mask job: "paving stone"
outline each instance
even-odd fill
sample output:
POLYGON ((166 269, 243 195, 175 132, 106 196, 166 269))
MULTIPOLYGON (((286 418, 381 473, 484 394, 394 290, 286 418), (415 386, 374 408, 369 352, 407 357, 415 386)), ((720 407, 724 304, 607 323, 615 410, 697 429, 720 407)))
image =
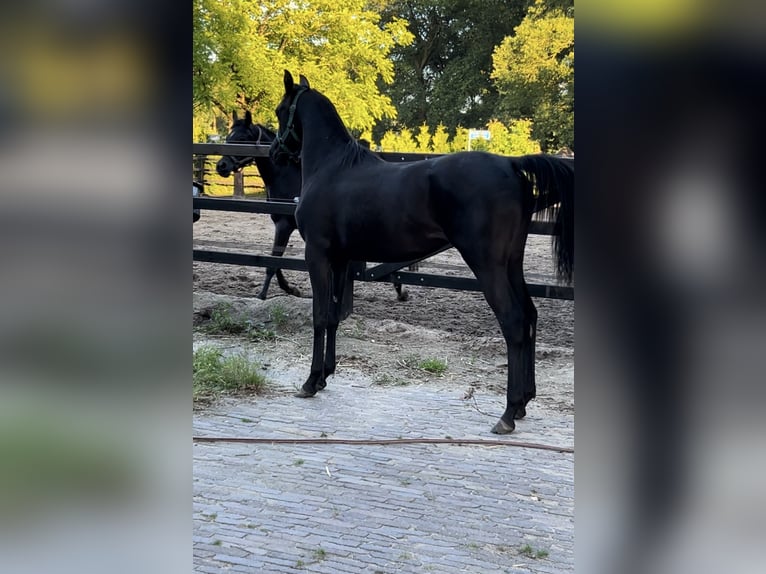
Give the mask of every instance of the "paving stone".
MULTIPOLYGON (((574 572, 574 454, 517 448, 439 445, 358 446, 345 445, 197 443, 194 449, 194 570, 202 574, 295 572, 387 574, 437 572, 441 574, 501 572, 541 574, 574 572), (530 559, 518 553, 526 543, 551 552, 546 559, 530 559)), ((435 385, 357 388, 358 381, 331 380, 332 393, 304 402, 278 393, 252 401, 226 401, 194 415, 194 434, 212 436, 319 437, 323 431, 333 438, 395 438, 401 436, 499 439, 488 433, 489 420, 459 399, 460 389, 451 395, 435 385), (437 416, 445 422, 440 430, 437 416)), ((535 405, 508 440, 573 446, 574 416, 535 405)), ((501 411, 502 396, 483 399, 501 411)))

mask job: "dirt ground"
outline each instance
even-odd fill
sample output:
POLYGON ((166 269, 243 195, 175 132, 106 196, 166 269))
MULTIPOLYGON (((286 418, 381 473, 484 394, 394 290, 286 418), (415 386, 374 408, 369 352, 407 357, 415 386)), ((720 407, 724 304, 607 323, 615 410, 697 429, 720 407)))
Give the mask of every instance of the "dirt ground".
MULTIPOLYGON (((381 385, 435 380, 434 376, 416 367, 421 359, 434 358, 447 362, 447 371, 435 382, 466 389, 466 393, 483 392, 504 392, 507 368, 504 342, 494 316, 480 293, 411 286, 406 286, 410 296, 408 301, 398 302, 391 284, 356 282, 354 312, 340 327, 338 345, 339 369, 353 368, 381 385)), ((193 262, 195 325, 203 323, 211 308, 220 302, 228 302, 255 322, 270 322, 276 305, 282 318, 275 341, 249 342, 250 350, 267 363, 270 373, 283 372, 295 379, 295 365, 302 365, 307 376, 311 350, 311 299, 286 296, 273 280, 266 302, 255 299, 265 276, 264 269, 247 267, 193 262)), ((537 406, 574 413, 574 302, 548 299, 534 299, 538 312, 537 359, 537 406)), ((203 211, 202 217, 194 226, 194 246, 198 248, 227 249, 257 254, 270 253, 274 228, 268 215, 203 211)), ((532 275, 553 276, 550 240, 548 236, 529 236, 524 269, 529 281, 532 275)), ((421 271, 466 276, 472 275, 454 248, 421 265, 421 271)), ((285 276, 305 294, 310 294, 308 274, 286 271, 285 276)), ((297 230, 290 240, 287 256, 302 256, 304 245, 297 230)), ((298 379, 282 382, 297 388, 304 380, 298 379)), ((195 341, 205 338, 198 332, 195 341)))

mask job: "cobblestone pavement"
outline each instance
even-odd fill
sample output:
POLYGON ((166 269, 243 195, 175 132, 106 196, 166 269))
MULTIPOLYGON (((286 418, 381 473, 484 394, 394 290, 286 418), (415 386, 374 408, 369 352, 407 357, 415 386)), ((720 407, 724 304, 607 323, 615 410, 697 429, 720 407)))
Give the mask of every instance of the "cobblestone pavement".
MULTIPOLYGON (((410 445, 350 445, 194 443, 194 570, 202 573, 235 572, 247 573, 296 572, 348 573, 554 573, 574 571, 574 454, 506 446, 410 445)), ((443 383, 384 387, 368 384, 358 373, 348 370, 329 379, 328 388, 313 399, 295 399, 287 387, 254 399, 229 399, 194 415, 195 436, 350 438, 446 437, 498 439, 488 432, 503 408, 504 397, 486 392, 466 401, 462 389, 444 389, 443 383)), ((528 415, 506 439, 570 447, 574 446, 574 415, 549 409, 538 401, 531 403, 528 415)))

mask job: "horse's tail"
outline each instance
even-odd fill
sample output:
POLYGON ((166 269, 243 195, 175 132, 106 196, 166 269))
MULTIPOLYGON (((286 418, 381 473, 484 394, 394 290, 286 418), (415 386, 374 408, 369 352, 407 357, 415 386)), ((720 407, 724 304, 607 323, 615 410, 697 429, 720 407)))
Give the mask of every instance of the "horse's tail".
POLYGON ((515 165, 525 179, 531 184, 529 188, 533 196, 533 212, 543 212, 543 220, 554 222, 553 246, 555 254, 557 274, 559 278, 571 284, 574 272, 574 159, 541 154, 514 158, 515 165))

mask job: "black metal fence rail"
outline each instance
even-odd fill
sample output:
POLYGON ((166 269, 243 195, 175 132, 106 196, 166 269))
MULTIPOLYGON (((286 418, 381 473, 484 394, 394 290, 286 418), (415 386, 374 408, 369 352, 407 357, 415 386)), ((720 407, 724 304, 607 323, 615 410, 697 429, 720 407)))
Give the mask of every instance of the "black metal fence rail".
MULTIPOLYGON (((360 281, 377 281, 472 291, 480 291, 477 280, 472 277, 461 277, 406 271, 405 267, 434 255, 449 248, 448 246, 417 261, 379 264, 369 267, 367 262, 354 262, 354 279, 360 281)), ((246 266, 271 267, 308 272, 304 258, 278 257, 267 255, 255 255, 238 252, 193 249, 193 260, 197 261, 246 266)), ((248 213, 280 214, 293 215, 297 206, 294 202, 280 202, 270 201, 195 197, 193 201, 194 207, 203 210, 213 210, 248 213)), ((193 144, 193 154, 198 155, 227 155, 264 156, 268 154, 268 146, 247 144, 193 144)), ((552 277, 527 277, 530 294, 534 297, 574 300, 574 287, 554 284, 552 277)), ((415 161, 438 157, 442 154, 378 153, 385 161, 415 161)), ((552 235, 553 223, 533 221, 530 227, 530 234, 552 235)))

